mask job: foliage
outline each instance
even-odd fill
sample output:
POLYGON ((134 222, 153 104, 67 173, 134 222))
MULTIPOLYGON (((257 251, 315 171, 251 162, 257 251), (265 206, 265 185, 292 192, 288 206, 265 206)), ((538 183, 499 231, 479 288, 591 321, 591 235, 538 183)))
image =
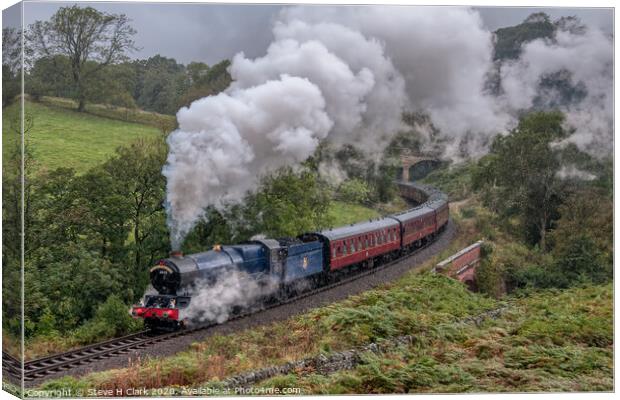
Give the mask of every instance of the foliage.
POLYGON ((112 389, 128 387, 147 387, 212 386, 229 376, 320 354, 326 355, 373 341, 380 343, 390 335, 413 334, 413 344, 389 347, 380 354, 362 353, 360 362, 351 369, 323 375, 310 369, 296 371, 294 375, 277 376, 257 383, 258 387, 300 387, 305 394, 343 394, 433 392, 569 391, 610 390, 613 386, 613 285, 579 287, 565 291, 551 290, 535 293, 503 304, 466 291, 462 285, 441 276, 409 274, 398 282, 284 321, 224 336, 214 335, 201 342, 193 344, 190 350, 168 358, 142 361, 127 368, 88 375, 72 383, 99 389, 112 389), (497 317, 489 316, 479 323, 463 322, 465 318, 504 306, 504 311, 497 317), (382 317, 356 319, 356 315, 382 315, 382 317))
POLYGON ((527 17, 521 24, 511 27, 501 28, 495 31, 496 39, 494 57, 495 60, 502 60, 517 59, 520 55, 523 44, 541 38, 552 38, 555 32, 555 27, 546 13, 534 13, 527 17))
POLYGON ((458 201, 467 198, 472 194, 471 187, 471 177, 475 170, 476 165, 469 163, 450 165, 446 168, 440 168, 432 172, 423 179, 422 182, 431 185, 440 189, 449 196, 450 201, 458 201))
POLYGON ((332 181, 336 181, 346 179, 366 182, 369 190, 368 197, 370 203, 387 203, 393 200, 397 194, 396 187, 393 183, 398 167, 394 159, 387 152, 379 162, 371 158, 360 149, 352 145, 345 145, 336 150, 326 141, 321 143, 315 152, 304 164, 309 168, 326 177, 336 176, 332 181))
POLYGON ((324 228, 327 224, 327 212, 330 201, 330 193, 326 185, 321 181, 317 175, 309 171, 303 171, 296 173, 291 169, 285 168, 273 175, 265 177, 261 182, 260 188, 256 194, 249 195, 245 202, 245 216, 254 232, 263 234, 269 237, 295 236, 303 232, 324 228))
POLYGON ((75 88, 71 74, 71 70, 70 59, 63 55, 55 54, 57 55, 43 56, 30 63, 34 64, 25 77, 25 92, 29 94, 34 101, 40 101, 44 95, 50 95, 71 98, 75 97, 75 88))
POLYGON ((177 107, 188 106, 194 101, 200 98, 217 94, 226 89, 233 80, 228 71, 230 64, 230 60, 224 60, 210 67, 203 63, 199 63, 195 62, 191 63, 187 66, 187 71, 191 82, 186 92, 180 96, 177 102, 177 107))
POLYGON ((131 66, 135 72, 135 86, 133 94, 137 104, 143 109, 167 114, 175 114, 178 109, 177 105, 179 100, 179 96, 187 90, 188 84, 185 68, 182 64, 177 63, 175 59, 164 57, 159 55, 155 55, 145 60, 136 60, 131 63, 131 66))
POLYGON ((94 318, 78 328, 75 335, 78 341, 84 343, 90 343, 103 337, 118 337, 139 329, 141 325, 141 321, 133 319, 129 314, 129 306, 122 301, 117 295, 110 295, 107 300, 98 307, 94 318))
POLYGON ((54 61, 56 55, 63 55, 68 57, 74 89, 74 97, 78 102, 78 111, 84 111, 87 96, 86 91, 89 86, 86 81, 99 72, 103 67, 125 59, 125 52, 136 49, 132 37, 136 32, 129 24, 128 18, 123 14, 111 14, 99 11, 91 7, 83 8, 75 5, 71 7, 62 7, 47 21, 37 21, 29 26, 27 35, 28 47, 33 50, 35 55, 47 57, 54 61))
POLYGON ((153 264, 158 254, 166 253, 169 249, 167 242, 168 235, 165 222, 165 216, 163 202, 165 195, 165 179, 161 173, 167 154, 167 147, 163 139, 161 137, 151 140, 138 140, 125 147, 121 147, 116 151, 116 155, 103 164, 103 169, 117 184, 116 190, 119 196, 126 199, 126 209, 129 215, 129 221, 131 228, 133 241, 132 245, 134 278, 139 282, 138 288, 146 286, 145 268, 153 264))
MULTIPOLYGON (((437 334, 435 326, 442 323, 451 324, 455 319, 479 314, 496 306, 497 302, 469 292, 459 283, 442 276, 427 274, 420 275, 410 274, 392 285, 368 291, 343 301, 326 306, 287 320, 224 336, 212 335, 203 342, 192 344, 192 350, 180 353, 168 359, 146 360, 124 369, 91 375, 82 379, 92 387, 103 388, 132 387, 159 387, 171 385, 186 385, 221 379, 229 375, 253 369, 281 364, 285 362, 332 351, 340 351, 365 343, 370 339, 379 340, 390 335, 412 334, 416 335, 437 334), (356 321, 357 316, 364 317, 356 321)), ((286 378, 277 378, 273 383, 285 385, 291 382, 286 378)))
POLYGON ((21 335, 21 324, 28 322, 21 318, 22 295, 21 286, 22 279, 21 272, 21 252, 22 238, 25 243, 35 238, 34 233, 30 228, 33 224, 33 216, 31 209, 33 198, 33 183, 31 179, 31 172, 34 166, 31 155, 30 135, 34 124, 34 118, 29 112, 25 112, 22 120, 18 107, 14 105, 3 110, 3 149, 2 182, 2 283, 3 293, 2 300, 4 317, 3 326, 16 336, 21 335), (22 232, 22 221, 24 228, 22 232))
POLYGON ((14 28, 3 28, 2 33, 2 106, 3 108, 12 103, 15 97, 21 93, 21 55, 22 51, 21 42, 21 31, 14 28))
POLYGON ((352 371, 340 371, 321 378, 312 371, 297 377, 294 387, 301 387, 304 393, 338 393, 342 394, 427 392, 442 393, 471 392, 494 392, 589 391, 610 390, 613 381, 612 322, 612 296, 611 285, 576 289, 563 293, 555 291, 543 292, 513 303, 503 315, 496 319, 489 319, 480 325, 444 325, 440 328, 451 333, 442 335, 420 334, 411 346, 399 346, 379 355, 364 353, 361 361, 352 371))
MULTIPOLYGON (((25 285, 25 336, 64 334, 96 317, 81 334, 93 339, 127 330, 127 326, 117 326, 111 331, 97 328, 106 322, 95 315, 100 305, 111 297, 128 304, 141 296, 148 281, 148 267, 158 258, 167 254, 168 247, 163 204, 164 182, 160 172, 166 157, 166 148, 161 137, 154 140, 140 140, 117 150, 115 157, 81 175, 76 175, 73 170, 64 168, 32 174, 28 169, 29 190, 37 193, 28 202, 26 222, 25 285)), ((18 237, 19 225, 4 224, 6 237, 18 237), (17 232, 8 232, 9 227, 17 232)), ((4 310, 9 311, 20 302, 7 297, 4 310)), ((9 249, 5 249, 6 267, 20 258, 11 258, 9 249)), ((4 204, 7 210, 12 203, 6 196, 4 204)), ((7 223, 12 214, 2 213, 7 223)), ((14 278, 8 275, 15 268, 9 268, 5 277, 14 278)), ((6 195, 11 196, 12 190, 5 190, 6 195)), ((7 279, 7 284, 16 279, 7 279)))
POLYGON ((505 136, 497 136, 492 145, 490 154, 482 158, 473 177, 473 184, 476 189, 485 192, 486 203, 494 210, 499 211, 504 217, 519 216, 522 227, 523 236, 530 244, 539 244, 541 248, 546 249, 546 234, 558 217, 558 208, 567 190, 565 182, 558 175, 561 165, 557 152, 549 144, 565 137, 566 133, 562 126, 564 116, 558 112, 535 112, 523 116, 520 120, 518 127, 505 136))
POLYGON ((595 283, 605 283, 613 278, 612 264, 607 262, 591 238, 585 235, 579 235, 568 240, 569 245, 556 255, 555 259, 547 264, 529 266, 523 269, 513 270, 510 278, 514 286, 519 287, 550 288, 565 288, 590 282, 595 283))
POLYGON ((361 204, 366 203, 369 199, 370 190, 366 182, 359 179, 349 179, 340 184, 337 195, 338 195, 339 199, 345 202, 361 204))
POLYGON ((556 223, 555 228, 550 235, 550 243, 555 254, 566 253, 573 244, 573 240, 583 235, 591 240, 608 264, 613 264, 613 244, 612 240, 613 234, 613 200, 601 189, 590 187, 578 190, 571 194, 558 210, 560 217, 556 223))
POLYGON ((596 245, 593 239, 586 234, 571 236, 565 247, 558 250, 556 265, 557 269, 564 279, 570 283, 575 282, 590 281, 596 283, 604 283, 610 281, 613 276, 613 272, 611 259, 605 260, 604 255, 596 245))

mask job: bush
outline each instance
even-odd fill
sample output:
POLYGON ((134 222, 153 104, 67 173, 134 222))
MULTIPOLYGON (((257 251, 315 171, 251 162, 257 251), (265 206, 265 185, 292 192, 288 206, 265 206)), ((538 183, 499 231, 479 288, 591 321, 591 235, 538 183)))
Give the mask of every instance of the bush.
POLYGON ((612 265, 606 262, 604 255, 597 247, 593 239, 586 235, 570 238, 568 244, 561 253, 557 254, 555 258, 545 263, 529 266, 525 268, 514 270, 511 275, 511 279, 516 287, 551 288, 566 288, 585 283, 593 283, 598 284, 610 281, 613 276, 612 265))
POLYGON ((604 254, 597 247, 593 239, 586 235, 582 235, 572 239, 569 246, 559 255, 555 266, 558 273, 564 276, 569 283, 573 283, 581 281, 590 281, 594 283, 603 283, 612 279, 613 275, 612 266, 604 261, 604 254))
POLYGON ((360 204, 368 202, 370 193, 370 190, 367 183, 359 179, 351 179, 344 182, 339 186, 338 191, 338 196, 340 200, 351 203, 356 203, 360 204))
POLYGON ((134 320, 129 313, 129 307, 121 301, 117 295, 111 295, 103 304, 98 307, 95 317, 96 320, 106 323, 114 329, 116 335, 126 334, 131 330, 134 324, 134 320))
POLYGON ((134 320, 129 313, 129 307, 121 301, 117 295, 110 295, 104 303, 99 306, 93 319, 77 329, 76 334, 77 340, 82 343, 91 343, 106 338, 117 336, 121 336, 140 329, 142 326, 142 322, 138 320, 134 320))
POLYGON ((506 290, 504 279, 505 272, 501 263, 493 262, 490 258, 492 250, 489 245, 485 244, 481 252, 481 260, 480 264, 476 269, 476 273, 475 280, 479 291, 488 295, 494 298, 500 298, 505 294, 506 290))

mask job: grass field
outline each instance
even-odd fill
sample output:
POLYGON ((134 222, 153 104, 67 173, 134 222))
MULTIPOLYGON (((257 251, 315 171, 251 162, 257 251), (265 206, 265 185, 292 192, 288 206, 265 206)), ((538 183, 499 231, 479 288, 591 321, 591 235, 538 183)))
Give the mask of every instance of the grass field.
MULTIPOLYGON (((54 169, 60 167, 67 167, 74 168, 78 173, 82 173, 94 166, 101 163, 111 156, 117 147, 127 144, 136 139, 143 137, 154 137, 161 134, 157 128, 143 124, 126 122, 65 109, 48 106, 28 101, 25 108, 26 112, 31 114, 33 118, 33 126, 28 136, 33 157, 36 161, 36 168, 54 169)), ((11 118, 19 112, 19 104, 14 104, 3 111, 3 155, 19 137, 11 129, 11 118)))
MULTIPOLYGON (((141 110, 142 109, 131 109, 103 104, 95 104, 87 103, 85 109, 86 112, 93 115, 127 122, 131 122, 153 126, 159 129, 165 128, 167 132, 172 130, 176 125, 176 116, 141 110)), ((77 107, 77 103, 71 99, 47 96, 43 96, 40 100, 40 103, 54 107, 66 109, 70 111, 75 111, 77 107)))
POLYGON ((332 201, 330 208, 328 212, 328 217, 332 226, 337 227, 363 221, 379 217, 381 213, 371 208, 365 207, 365 206, 337 201, 332 201))

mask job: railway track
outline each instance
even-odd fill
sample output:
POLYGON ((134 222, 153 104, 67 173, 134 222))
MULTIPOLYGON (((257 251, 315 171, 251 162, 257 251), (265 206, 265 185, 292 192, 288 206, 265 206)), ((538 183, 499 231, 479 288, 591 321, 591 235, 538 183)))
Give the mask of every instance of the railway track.
MULTIPOLYGON (((133 350, 144 348, 151 345, 196 332, 214 327, 218 323, 214 323, 170 333, 155 333, 151 331, 143 331, 65 352, 25 362, 23 372, 23 378, 25 382, 37 380, 51 374, 66 370, 95 361, 128 353, 133 350)), ((389 267, 415 255, 435 242, 441 234, 416 250, 401 257, 371 268, 359 269, 349 274, 339 276, 336 280, 326 285, 315 288, 264 306, 260 308, 237 314, 225 322, 237 320, 262 311, 286 305, 351 282, 366 276, 377 273, 389 267)), ((16 379, 21 379, 21 362, 3 351, 3 371, 16 379)))
MULTIPOLYGON (((161 335, 156 335, 148 331, 142 331, 136 333, 90 345, 69 351, 25 362, 23 367, 25 381, 29 381, 34 379, 43 377, 54 372, 70 369, 75 366, 110 357, 126 353, 130 350, 143 347, 161 340, 161 335)), ((21 362, 3 351, 3 370, 16 378, 21 378, 21 362)))

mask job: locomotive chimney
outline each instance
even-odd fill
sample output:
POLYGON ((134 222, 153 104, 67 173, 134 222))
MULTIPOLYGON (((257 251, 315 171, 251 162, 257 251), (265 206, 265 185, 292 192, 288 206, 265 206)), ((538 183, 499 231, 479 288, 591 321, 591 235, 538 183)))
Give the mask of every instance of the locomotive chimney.
POLYGON ((171 258, 183 258, 183 252, 179 250, 174 250, 176 251, 171 251, 169 255, 170 255, 171 258))

